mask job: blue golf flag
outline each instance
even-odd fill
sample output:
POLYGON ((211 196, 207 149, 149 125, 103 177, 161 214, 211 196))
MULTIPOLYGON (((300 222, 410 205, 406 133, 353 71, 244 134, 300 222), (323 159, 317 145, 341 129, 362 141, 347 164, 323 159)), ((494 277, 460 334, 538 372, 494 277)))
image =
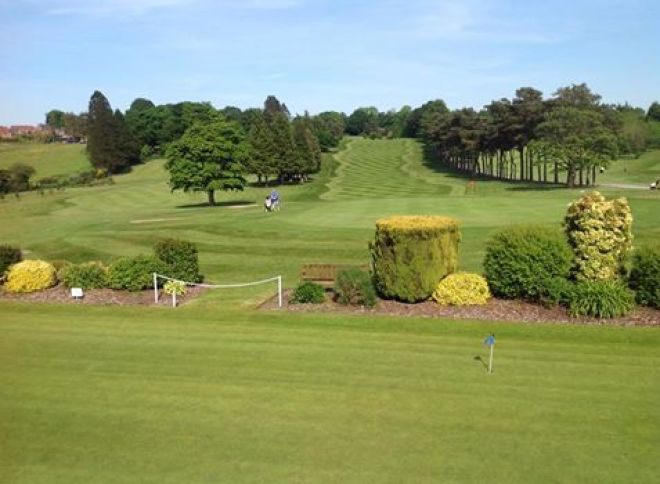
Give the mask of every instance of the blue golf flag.
POLYGON ((484 341, 484 345, 489 346, 489 347, 494 346, 495 342, 495 339, 494 334, 490 334, 484 341))

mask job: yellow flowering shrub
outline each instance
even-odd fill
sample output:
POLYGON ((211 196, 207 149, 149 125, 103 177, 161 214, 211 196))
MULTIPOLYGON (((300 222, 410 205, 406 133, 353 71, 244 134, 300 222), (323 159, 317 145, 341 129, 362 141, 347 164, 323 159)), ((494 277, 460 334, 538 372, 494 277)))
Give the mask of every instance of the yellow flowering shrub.
POLYGON ((574 274, 577 281, 599 281, 616 280, 623 272, 623 265, 627 254, 632 246, 632 214, 626 198, 607 200, 598 192, 592 192, 569 204, 564 224, 569 243, 573 249, 574 257, 574 274))
POLYGON ((491 295, 486 279, 478 274, 460 272, 449 275, 438 284, 432 296, 439 304, 459 306, 464 305, 482 305, 487 302, 491 295))
POLYGON ((10 292, 17 293, 24 293, 37 291, 49 288, 57 283, 56 271, 53 265, 45 261, 39 260, 25 260, 25 261, 12 265, 9 269, 5 285, 5 289, 10 292))

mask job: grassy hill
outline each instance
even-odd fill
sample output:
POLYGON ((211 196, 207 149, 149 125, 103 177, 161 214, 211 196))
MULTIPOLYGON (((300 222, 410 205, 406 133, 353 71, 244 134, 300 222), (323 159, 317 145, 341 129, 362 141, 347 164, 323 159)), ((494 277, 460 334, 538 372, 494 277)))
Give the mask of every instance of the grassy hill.
MULTIPOLYGON (((253 305, 274 293, 274 287, 261 287, 211 292, 179 309, 0 303, 0 472, 10 482, 98 482, 139 480, 143 482, 371 481, 606 482, 653 482, 660 473, 657 396, 660 392, 660 333, 657 329, 430 320, 410 318, 262 312, 253 305), (480 341, 491 331, 498 335, 494 375, 487 376, 476 357, 485 354, 480 341)), ((427 167, 415 140, 349 140, 338 154, 324 157, 324 169, 311 184, 281 187, 285 207, 278 213, 264 213, 260 205, 268 189, 251 187, 244 192, 219 195, 220 207, 204 207, 204 195, 169 193, 162 160, 139 166, 130 174, 116 177, 115 185, 0 200, 0 241, 18 243, 34 257, 80 261, 147 252, 159 236, 179 236, 198 243, 202 269, 210 282, 240 282, 283 273, 286 286, 294 286, 302 262, 366 263, 375 220, 388 214, 440 214, 454 216, 462 223, 461 266, 467 270, 480 270, 487 236, 504 225, 525 222, 558 225, 567 205, 581 190, 549 189, 497 182, 477 182, 476 192, 466 193, 465 179, 427 167)), ((660 240, 660 193, 642 190, 607 190, 607 195, 627 195, 633 208, 636 243, 660 240)))
POLYGON ((36 169, 35 180, 40 178, 73 173, 90 169, 90 164, 86 156, 84 145, 74 144, 60 144, 22 143, 0 143, 0 169, 5 169, 18 162, 30 165, 36 169))

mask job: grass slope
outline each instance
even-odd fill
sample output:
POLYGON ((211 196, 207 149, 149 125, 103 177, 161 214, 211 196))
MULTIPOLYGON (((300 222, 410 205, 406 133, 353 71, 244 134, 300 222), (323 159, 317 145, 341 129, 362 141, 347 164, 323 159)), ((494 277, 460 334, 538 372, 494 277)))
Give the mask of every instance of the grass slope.
MULTIPOLYGON (((212 292, 179 309, 33 305, 0 301, 0 475, 9 482, 200 482, 326 481, 653 482, 660 472, 657 395, 660 391, 660 333, 655 329, 531 325, 257 312, 252 305, 275 292, 272 286, 212 292), (491 331, 497 332, 496 373, 487 377, 479 360, 482 338, 491 331)), ((34 256, 79 261, 147 252, 158 236, 180 236, 199 244, 202 270, 212 282, 239 282, 282 273, 288 286, 294 285, 300 264, 307 262, 365 263, 369 258, 367 248, 376 218, 395 213, 434 213, 454 216, 462 223, 461 263, 464 269, 479 270, 487 236, 504 224, 528 222, 558 225, 568 201, 579 196, 580 190, 548 190, 496 182, 478 182, 476 193, 465 194, 465 180, 424 165, 419 144, 409 140, 349 140, 335 158, 326 156, 323 172, 303 187, 283 187, 284 210, 266 215, 259 205, 268 189, 251 187, 244 192, 219 195, 223 207, 205 208, 203 195, 169 194, 161 160, 139 166, 129 175, 116 177, 116 185, 0 200, 0 240, 18 243, 34 256)), ((660 238, 657 192, 609 190, 608 195, 628 194, 633 208, 637 242, 660 238)))
POLYGON ((33 166, 36 171, 33 180, 56 175, 64 175, 86 170, 91 168, 85 152, 85 146, 77 144, 51 144, 29 143, 0 143, 0 169, 5 169, 18 162, 33 166))

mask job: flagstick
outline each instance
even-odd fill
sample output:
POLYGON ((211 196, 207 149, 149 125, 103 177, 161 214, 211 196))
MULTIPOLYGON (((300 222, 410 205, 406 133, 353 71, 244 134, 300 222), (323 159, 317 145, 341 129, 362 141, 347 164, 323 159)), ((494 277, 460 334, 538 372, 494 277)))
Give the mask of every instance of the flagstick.
POLYGON ((493 358, 494 348, 494 344, 490 345, 490 353, 489 366, 488 370, 489 374, 492 373, 493 358))

